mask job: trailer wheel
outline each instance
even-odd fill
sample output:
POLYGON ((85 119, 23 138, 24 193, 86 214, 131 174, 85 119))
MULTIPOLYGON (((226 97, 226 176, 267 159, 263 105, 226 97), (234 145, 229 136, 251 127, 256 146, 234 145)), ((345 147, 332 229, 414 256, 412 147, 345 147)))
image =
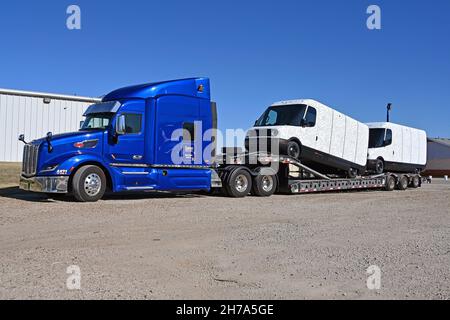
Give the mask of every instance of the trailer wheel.
POLYGON ((347 174, 348 178, 353 179, 354 177, 355 179, 358 174, 358 170, 353 168, 350 168, 347 172, 347 174))
POLYGON ((96 202, 102 198, 106 190, 106 178, 103 170, 96 166, 92 165, 86 165, 88 166, 81 167, 75 174, 72 181, 72 186, 73 194, 76 199, 81 202, 96 202))
POLYGON ((297 159, 299 159, 301 151, 299 144, 295 141, 292 141, 292 140, 288 142, 287 147, 287 155, 292 158, 297 159))
POLYGON ((413 176, 410 186, 413 188, 418 188, 420 185, 420 177, 418 175, 414 175, 416 176, 413 176))
POLYGON ((274 194, 276 190, 277 186, 277 180, 275 176, 273 175, 257 175, 253 180, 252 194, 256 196, 263 197, 268 197, 274 194))
POLYGON ((398 182, 397 187, 400 190, 406 190, 408 188, 409 180, 408 182, 408 177, 404 175, 405 176, 401 176, 398 182))
POLYGON ((375 173, 380 174, 382 174, 384 171, 384 163, 382 159, 378 159, 376 160, 375 169, 375 173))
POLYGON ((392 176, 388 176, 386 180, 385 190, 388 191, 393 191, 395 189, 396 185, 396 179, 392 176))
POLYGON ((231 173, 226 184, 227 194, 231 197, 237 198, 241 198, 247 196, 250 192, 252 188, 252 180, 251 176, 249 172, 243 169, 238 169, 231 173))

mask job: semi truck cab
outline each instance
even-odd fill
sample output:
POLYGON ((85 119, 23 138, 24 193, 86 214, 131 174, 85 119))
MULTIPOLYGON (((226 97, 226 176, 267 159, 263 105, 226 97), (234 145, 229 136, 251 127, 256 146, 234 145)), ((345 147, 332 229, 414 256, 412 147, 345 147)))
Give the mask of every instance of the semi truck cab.
MULTIPOLYGON (((23 190, 53 194, 72 193, 77 200, 85 202, 96 201, 103 197, 106 190, 114 192, 145 190, 176 191, 209 191, 211 187, 211 170, 214 160, 214 134, 217 124, 215 104, 210 100, 210 83, 208 78, 191 78, 132 86, 116 90, 104 96, 101 103, 91 105, 84 114, 85 119, 78 132, 55 135, 48 133, 46 137, 25 144, 20 186, 23 190)), ((22 135, 19 140, 26 142, 22 135)))

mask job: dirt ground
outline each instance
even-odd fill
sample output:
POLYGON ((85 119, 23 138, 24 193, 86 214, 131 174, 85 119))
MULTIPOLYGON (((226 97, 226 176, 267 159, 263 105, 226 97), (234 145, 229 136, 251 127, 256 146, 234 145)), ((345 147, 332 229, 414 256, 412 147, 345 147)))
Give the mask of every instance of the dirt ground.
POLYGON ((286 299, 450 299, 450 182, 435 180, 433 184, 414 190, 388 192, 380 191, 302 195, 279 195, 268 198, 250 197, 243 199, 187 195, 148 194, 113 196, 97 203, 87 204, 50 200, 40 195, 24 193, 14 187, 0 188, 0 299, 286 299), (381 290, 368 290, 366 269, 374 264, 381 269, 381 290), (68 267, 73 265, 80 267, 81 290, 69 290, 66 285, 68 267))
POLYGON ((21 169, 21 163, 10 163, 0 162, 0 188, 3 188, 18 185, 19 177, 21 169))

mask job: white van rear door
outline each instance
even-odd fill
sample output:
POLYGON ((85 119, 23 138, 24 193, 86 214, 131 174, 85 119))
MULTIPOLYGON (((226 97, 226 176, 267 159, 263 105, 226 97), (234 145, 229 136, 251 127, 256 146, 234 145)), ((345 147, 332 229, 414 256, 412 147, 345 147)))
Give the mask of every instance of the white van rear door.
POLYGON ((348 117, 346 117, 346 125, 345 136, 344 151, 343 158, 348 161, 355 162, 357 146, 358 123, 357 121, 352 119, 348 117))
MULTIPOLYGON (((330 109, 321 108, 317 110, 316 130, 316 138, 315 149, 322 152, 326 153, 330 153, 330 149, 332 124, 333 120, 332 119, 332 110, 330 109)), ((310 108, 312 107, 307 107, 310 108)))
POLYGON ((392 144, 388 147, 386 149, 386 154, 385 161, 394 162, 400 162, 402 161, 403 147, 402 148, 403 140, 403 132, 401 128, 394 127, 393 129, 392 127, 392 144))
POLYGON ((369 130, 367 126, 361 123, 358 123, 357 147, 355 162, 356 163, 362 166, 365 166, 367 162, 368 147, 369 139, 369 130))
POLYGON ((403 150, 401 163, 411 163, 411 152, 412 148, 411 135, 411 129, 409 128, 404 127, 402 128, 403 134, 403 150))
POLYGON ((334 156, 341 158, 343 157, 344 148, 345 134, 345 117, 343 114, 333 110, 332 113, 333 121, 331 135, 331 140, 330 149, 329 153, 334 156))
POLYGON ((411 163, 414 164, 419 164, 419 158, 420 144, 420 140, 419 131, 414 129, 411 132, 412 141, 411 148, 412 148, 411 153, 411 163))

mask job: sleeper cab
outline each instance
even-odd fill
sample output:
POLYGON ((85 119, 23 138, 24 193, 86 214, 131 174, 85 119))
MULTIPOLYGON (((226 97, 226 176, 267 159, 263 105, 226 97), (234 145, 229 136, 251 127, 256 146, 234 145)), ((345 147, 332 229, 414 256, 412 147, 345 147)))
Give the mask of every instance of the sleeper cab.
POLYGON ((367 126, 317 101, 309 99, 302 99, 277 102, 269 107, 255 123, 254 127, 247 132, 246 143, 246 148, 249 152, 264 151, 266 145, 266 151, 283 154, 300 160, 306 165, 324 172, 346 171, 352 175, 358 173, 363 173, 366 167, 369 135, 369 130, 367 126), (278 143, 278 151, 272 148, 277 148, 278 143))
POLYGON ((367 123, 370 130, 369 148, 368 155, 368 169, 377 173, 390 172, 418 173, 425 168, 427 159, 427 140, 425 131, 388 122, 380 122, 376 123, 367 123))

